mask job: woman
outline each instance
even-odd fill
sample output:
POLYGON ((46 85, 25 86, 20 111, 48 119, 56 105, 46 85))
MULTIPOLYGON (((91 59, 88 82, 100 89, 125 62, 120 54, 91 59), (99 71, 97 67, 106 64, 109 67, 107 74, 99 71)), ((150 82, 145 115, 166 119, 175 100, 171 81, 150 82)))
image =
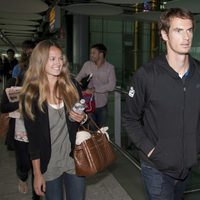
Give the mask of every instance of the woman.
MULTIPOLYGON (((9 99, 6 93, 7 88, 9 88, 13 87, 13 91, 14 90, 14 86, 21 86, 23 79, 23 75, 27 69, 28 65, 28 59, 27 55, 22 53, 19 62, 19 67, 21 68, 21 72, 22 76, 17 77, 9 79, 6 88, 3 93, 1 101, 1 112, 4 113, 9 113, 10 118, 8 131, 6 136, 7 144, 9 140, 10 141, 13 141, 13 145, 15 153, 16 163, 16 171, 19 181, 18 186, 19 192, 26 194, 28 191, 28 185, 27 181, 30 169, 31 169, 31 163, 28 151, 28 140, 24 125, 23 120, 20 116, 17 111, 19 107, 19 103, 17 99, 15 100, 9 101, 9 99)), ((38 200, 41 198, 34 192, 33 188, 32 195, 32 200, 38 200)), ((33 180, 33 176, 32 174, 32 178, 33 180)))
POLYGON ((79 177, 75 175, 75 170, 73 157, 73 151, 75 143, 76 133, 81 123, 83 123, 87 117, 86 113, 79 114, 71 110, 74 104, 80 100, 80 90, 77 83, 72 81, 65 57, 63 55, 61 48, 55 43, 49 40, 44 40, 37 44, 32 53, 30 58, 29 67, 26 73, 20 100, 20 108, 23 114, 25 127, 27 131, 29 142, 30 155, 32 160, 34 175, 34 188, 36 193, 41 196, 45 196, 46 200, 63 200, 63 185, 64 183, 67 199, 70 200, 83 200, 85 195, 85 177, 79 177), (69 115, 73 120, 75 122, 69 121, 69 115))

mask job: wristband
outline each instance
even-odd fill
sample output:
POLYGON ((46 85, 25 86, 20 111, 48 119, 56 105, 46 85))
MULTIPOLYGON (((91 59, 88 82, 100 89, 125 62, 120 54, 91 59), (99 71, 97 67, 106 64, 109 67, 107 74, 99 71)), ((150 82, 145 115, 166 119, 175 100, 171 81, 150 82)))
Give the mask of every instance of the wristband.
POLYGON ((81 121, 81 125, 85 123, 88 119, 88 115, 86 114, 85 113, 85 118, 81 121))

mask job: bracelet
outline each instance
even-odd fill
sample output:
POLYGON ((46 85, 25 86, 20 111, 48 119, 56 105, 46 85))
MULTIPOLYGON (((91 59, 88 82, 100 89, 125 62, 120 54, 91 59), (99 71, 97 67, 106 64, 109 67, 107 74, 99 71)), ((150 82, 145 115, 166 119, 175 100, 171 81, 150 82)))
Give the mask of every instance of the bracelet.
POLYGON ((86 114, 85 113, 85 118, 81 121, 81 125, 85 123, 88 119, 88 115, 86 114))

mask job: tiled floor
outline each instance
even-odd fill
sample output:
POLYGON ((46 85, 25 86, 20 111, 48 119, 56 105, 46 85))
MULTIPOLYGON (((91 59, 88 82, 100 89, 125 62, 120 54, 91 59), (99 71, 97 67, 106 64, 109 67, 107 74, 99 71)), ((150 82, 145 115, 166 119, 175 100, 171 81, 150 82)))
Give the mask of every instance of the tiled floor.
MULTIPOLYGON (((18 191, 17 183, 17 179, 15 171, 15 161, 14 152, 8 151, 6 149, 4 144, 3 143, 4 139, 0 137, 0 200, 27 200, 31 199, 31 191, 30 191, 26 194, 20 194, 18 191)), ((131 200, 130 196, 128 194, 109 171, 110 170, 105 171, 87 179, 87 185, 86 200, 131 200)))
MULTIPOLYGON (((86 200, 145 200, 145 194, 140 174, 140 170, 126 157, 119 151, 117 151, 117 161, 107 170, 94 176, 87 178, 87 185, 86 200)), ((31 191, 28 192, 28 194, 19 194, 17 184, 17 179, 15 171, 15 161, 14 152, 7 151, 4 144, 4 138, 0 138, 0 200, 31 200, 31 191)), ((192 177, 189 184, 188 189, 198 189, 200 182, 200 170, 198 166, 192 171, 192 177)), ((185 195, 184 200, 200 200, 200 191, 193 191, 185 195)))

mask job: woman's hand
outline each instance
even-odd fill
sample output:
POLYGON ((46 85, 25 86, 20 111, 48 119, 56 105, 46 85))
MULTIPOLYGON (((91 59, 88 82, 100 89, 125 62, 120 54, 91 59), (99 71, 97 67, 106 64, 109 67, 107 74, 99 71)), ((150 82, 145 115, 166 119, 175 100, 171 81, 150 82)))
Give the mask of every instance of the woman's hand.
POLYGON ((34 189, 37 195, 42 196, 46 195, 45 194, 46 189, 46 185, 45 180, 41 172, 40 167, 40 159, 35 159, 37 160, 32 160, 33 167, 34 179, 34 189))
POLYGON ((46 195, 45 194, 46 189, 46 185, 45 180, 42 174, 36 174, 34 177, 34 189, 37 195, 42 196, 46 195))
POLYGON ((75 121, 80 123, 81 122, 85 119, 87 114, 83 112, 84 113, 79 114, 81 113, 74 112, 73 110, 69 112, 69 114, 70 118, 74 120, 75 121))

